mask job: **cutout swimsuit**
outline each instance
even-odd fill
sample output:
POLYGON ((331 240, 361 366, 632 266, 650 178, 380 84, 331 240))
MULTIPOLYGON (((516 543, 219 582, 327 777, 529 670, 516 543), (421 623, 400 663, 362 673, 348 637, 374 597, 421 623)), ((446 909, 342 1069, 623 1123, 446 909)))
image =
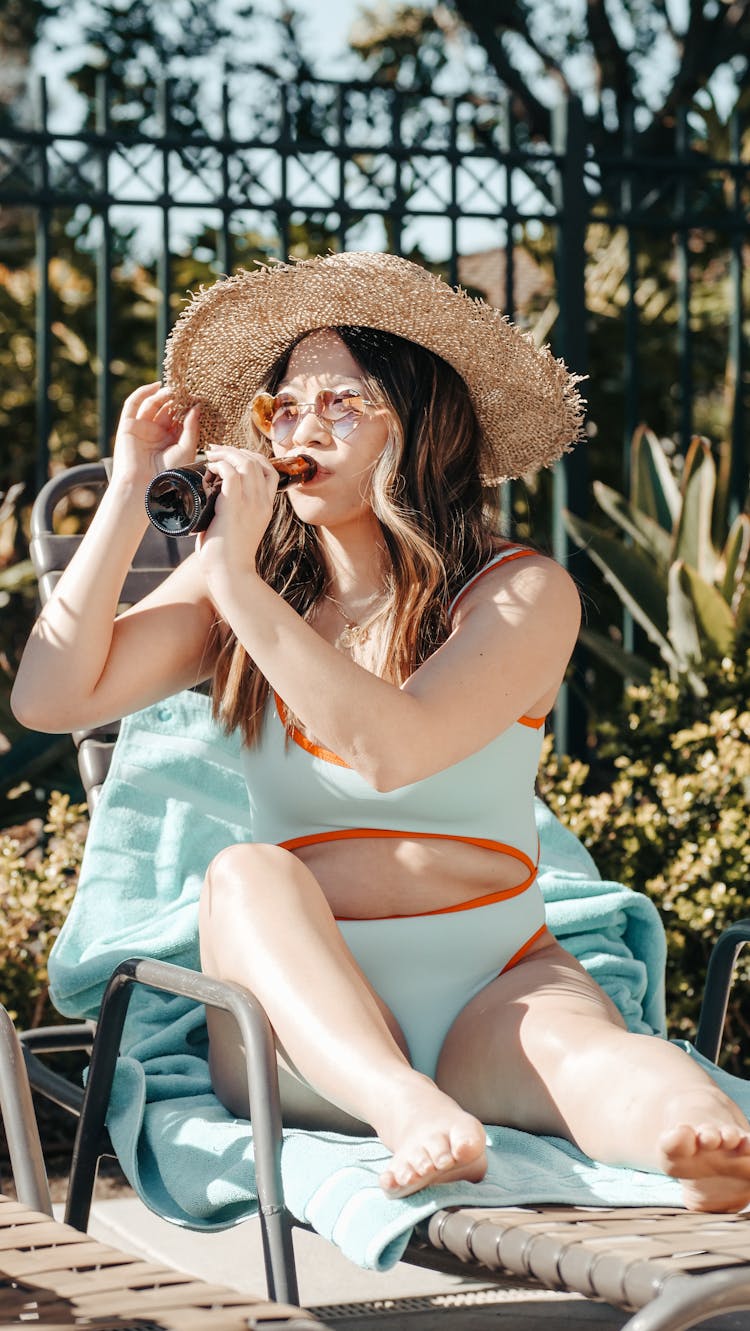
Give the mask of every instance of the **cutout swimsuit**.
MULTIPOLYGON (((433 1078, 444 1038, 461 1009, 494 978, 517 963, 545 930, 544 905, 536 878, 539 852, 533 798, 545 718, 522 717, 468 757, 426 778, 388 792, 377 792, 342 760, 295 729, 289 744, 285 728, 286 708, 279 698, 268 704, 259 743, 243 750, 243 764, 249 791, 253 841, 275 844, 292 851, 306 846, 352 838, 389 838, 457 840, 510 856, 523 867, 520 884, 435 911, 369 919, 337 919, 338 926, 357 963, 397 1019, 407 1041, 413 1066, 433 1078)), ((471 586, 492 568, 534 552, 512 547, 497 555, 470 580, 451 604, 451 614, 471 586)))

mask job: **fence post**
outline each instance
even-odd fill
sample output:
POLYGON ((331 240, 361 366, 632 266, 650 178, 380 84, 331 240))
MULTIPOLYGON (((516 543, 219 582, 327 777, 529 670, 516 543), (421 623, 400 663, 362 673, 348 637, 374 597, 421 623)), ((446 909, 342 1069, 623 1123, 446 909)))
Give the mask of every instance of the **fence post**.
POLYGON ((98 411, 98 438, 100 457, 106 457, 111 450, 112 416, 112 383, 111 356, 113 295, 112 290, 112 230, 110 217, 109 164, 111 148, 110 137, 110 99, 108 74, 104 72, 96 76, 96 132, 99 137, 101 206, 100 231, 96 262, 97 280, 96 290, 97 308, 96 335, 98 368, 97 385, 98 411))
MULTIPOLYGON (((588 199, 585 187, 586 129, 582 104, 578 98, 572 97, 553 108, 553 150, 558 158, 555 179, 555 199, 558 217, 556 256, 556 276, 559 310, 554 342, 556 352, 574 373, 585 375, 588 363, 585 276, 588 199)), ((588 475, 586 449, 580 445, 556 464, 553 475, 552 541, 555 558, 567 568, 574 549, 565 529, 562 514, 566 507, 579 516, 585 516, 588 505, 588 475)), ((585 690, 583 653, 579 646, 574 657, 574 670, 583 687, 575 691, 564 685, 555 708, 554 732, 557 751, 583 757, 586 751, 587 720, 583 694, 585 690)))
POLYGON ((39 196, 36 225, 36 261, 38 284, 35 315, 37 447, 35 475, 35 490, 37 494, 49 477, 49 438, 51 427, 50 387, 51 373, 51 340, 50 325, 52 320, 49 279, 50 247, 50 236, 52 209, 50 197, 48 107, 46 78, 40 76, 37 85, 37 105, 40 133, 39 139, 38 182, 39 196))

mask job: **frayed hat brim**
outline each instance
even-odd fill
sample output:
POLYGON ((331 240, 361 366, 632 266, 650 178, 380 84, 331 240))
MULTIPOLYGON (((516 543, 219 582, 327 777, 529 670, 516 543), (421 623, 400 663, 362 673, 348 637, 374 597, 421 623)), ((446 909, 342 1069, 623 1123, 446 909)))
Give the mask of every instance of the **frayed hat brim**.
POLYGON ((173 388, 176 414, 181 418, 195 402, 201 405, 200 440, 247 446, 246 410, 255 393, 264 386, 271 367, 298 337, 319 328, 346 325, 370 327, 406 338, 437 354, 452 366, 467 384, 483 436, 482 481, 491 485, 551 465, 581 438, 585 405, 576 385, 581 381, 545 347, 541 348, 497 309, 454 288, 419 265, 395 255, 369 252, 348 252, 240 271, 196 292, 178 318, 166 345, 165 382, 173 388))

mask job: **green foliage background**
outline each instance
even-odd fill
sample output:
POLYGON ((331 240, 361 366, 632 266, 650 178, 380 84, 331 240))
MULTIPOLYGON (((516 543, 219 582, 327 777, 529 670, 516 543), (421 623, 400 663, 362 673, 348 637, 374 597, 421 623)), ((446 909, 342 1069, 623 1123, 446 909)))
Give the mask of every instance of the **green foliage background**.
MULTIPOLYGON (((685 680, 675 682, 663 671, 654 671, 648 684, 629 688, 617 716, 604 726, 599 770, 565 756, 554 756, 549 738, 540 773, 539 793, 590 851, 601 874, 647 894, 656 904, 665 925, 668 943, 667 1008, 671 1035, 694 1039, 709 952, 722 929, 747 915, 750 870, 750 654, 745 643, 734 658, 707 667, 708 699, 698 699, 685 680)), ((722 1062, 737 1075, 750 1075, 750 956, 743 954, 730 1003, 722 1062)))

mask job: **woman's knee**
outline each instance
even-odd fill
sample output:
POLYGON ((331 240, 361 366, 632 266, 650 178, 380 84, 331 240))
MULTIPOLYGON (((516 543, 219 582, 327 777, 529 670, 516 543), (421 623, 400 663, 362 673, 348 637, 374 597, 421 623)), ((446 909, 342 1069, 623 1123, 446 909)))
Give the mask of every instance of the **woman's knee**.
POLYGON ((254 843, 238 843, 223 848, 208 865, 201 896, 199 921, 202 932, 216 928, 223 929, 249 911, 261 909, 266 901, 272 899, 279 907, 286 884, 291 890, 297 876, 298 863, 292 855, 278 846, 254 843))
POLYGON ((235 843, 221 849, 208 865, 206 880, 215 890, 226 885, 232 886, 237 883, 257 882, 261 885, 270 876, 275 876, 289 869, 293 858, 289 852, 276 845, 260 843, 235 843))

